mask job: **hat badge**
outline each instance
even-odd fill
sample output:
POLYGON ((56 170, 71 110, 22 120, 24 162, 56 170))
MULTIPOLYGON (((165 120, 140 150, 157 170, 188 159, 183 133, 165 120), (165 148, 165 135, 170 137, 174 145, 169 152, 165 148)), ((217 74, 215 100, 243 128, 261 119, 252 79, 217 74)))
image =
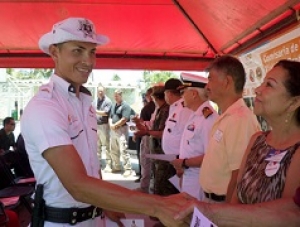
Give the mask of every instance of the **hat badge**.
POLYGON ((88 37, 92 38, 92 39, 94 38, 94 34, 95 34, 93 30, 93 25, 87 20, 79 20, 79 28, 78 30, 83 32, 85 38, 88 37))

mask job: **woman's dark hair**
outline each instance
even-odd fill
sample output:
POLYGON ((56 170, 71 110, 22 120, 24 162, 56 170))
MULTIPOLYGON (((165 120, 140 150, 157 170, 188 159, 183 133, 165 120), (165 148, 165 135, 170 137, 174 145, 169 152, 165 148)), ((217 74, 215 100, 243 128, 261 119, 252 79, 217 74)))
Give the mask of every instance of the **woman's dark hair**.
MULTIPOLYGON (((288 60, 281 60, 273 67, 282 67, 287 73, 287 78, 285 82, 284 83, 284 87, 285 85, 286 89, 292 97, 299 96, 300 96, 300 62, 288 60)), ((298 125, 300 125, 300 108, 299 106, 295 113, 298 125)))

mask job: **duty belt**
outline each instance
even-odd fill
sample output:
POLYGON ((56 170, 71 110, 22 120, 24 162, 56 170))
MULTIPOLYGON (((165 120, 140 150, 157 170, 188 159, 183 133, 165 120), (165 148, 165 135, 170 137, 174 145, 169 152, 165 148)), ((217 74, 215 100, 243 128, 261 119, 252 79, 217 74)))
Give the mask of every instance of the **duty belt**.
POLYGON ((216 195, 218 194, 204 192, 206 198, 219 202, 221 202, 225 201, 226 197, 225 195, 216 195))
POLYGON ((85 208, 57 208, 46 206, 44 212, 45 217, 45 221, 47 221, 57 223, 67 223, 71 225, 75 225, 76 223, 85 221, 89 219, 93 219, 98 216, 102 215, 102 209, 97 207, 92 206, 85 208))

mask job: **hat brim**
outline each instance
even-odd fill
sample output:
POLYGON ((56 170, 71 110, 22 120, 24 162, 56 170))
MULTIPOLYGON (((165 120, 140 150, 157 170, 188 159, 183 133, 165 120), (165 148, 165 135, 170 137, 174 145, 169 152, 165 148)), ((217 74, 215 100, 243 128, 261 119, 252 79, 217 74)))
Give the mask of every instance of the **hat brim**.
POLYGON ((82 39, 70 33, 66 32, 68 36, 68 38, 66 38, 63 36, 61 37, 61 41, 57 40, 54 40, 54 37, 52 32, 50 32, 45 34, 40 38, 39 43, 39 47, 44 53, 49 54, 49 49, 50 45, 55 44, 71 41, 78 41, 83 42, 94 43, 98 45, 103 45, 108 43, 109 42, 109 38, 107 36, 101 35, 95 35, 97 36, 93 39, 87 39, 89 38, 82 39))
POLYGON ((181 90, 186 88, 190 86, 182 85, 178 87, 177 90, 181 90))
POLYGON ((188 87, 203 88, 207 87, 206 86, 206 85, 205 83, 197 82, 184 82, 182 85, 177 88, 177 90, 181 90, 188 87))

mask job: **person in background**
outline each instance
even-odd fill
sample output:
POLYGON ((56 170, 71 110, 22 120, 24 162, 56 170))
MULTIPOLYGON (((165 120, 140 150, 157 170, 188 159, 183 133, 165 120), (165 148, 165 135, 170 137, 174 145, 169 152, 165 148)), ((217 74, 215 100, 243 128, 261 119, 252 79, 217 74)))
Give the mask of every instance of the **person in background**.
POLYGON ((112 173, 116 173, 121 172, 121 163, 120 159, 122 155, 123 165, 123 170, 124 168, 123 177, 127 177, 131 176, 132 172, 132 168, 130 159, 130 155, 127 149, 128 133, 128 127, 126 122, 130 120, 131 108, 124 100, 123 102, 122 94, 122 90, 117 89, 114 94, 115 102, 116 102, 112 107, 109 123, 111 131, 111 147, 112 169, 112 173))
MULTIPOLYGON (((137 134, 133 135, 137 138, 140 138, 141 142, 140 143, 140 162, 141 168, 140 183, 140 187, 136 189, 147 193, 149 192, 150 181, 151 177, 151 160, 145 156, 150 153, 150 147, 149 145, 150 139, 148 135, 141 136, 137 136, 137 134)), ((150 128, 151 128, 154 120, 154 116, 153 114, 155 110, 155 105, 152 99, 151 95, 153 91, 152 87, 146 90, 145 99, 147 100, 147 104, 142 108, 139 118, 135 117, 132 121, 136 122, 137 127, 141 124, 146 124, 150 128)))
POLYGON ((112 106, 112 103, 109 97, 106 96, 105 89, 103 86, 98 86, 97 91, 98 96, 96 106, 97 123, 98 127, 97 126, 98 140, 98 158, 101 163, 102 157, 102 153, 104 153, 105 151, 106 157, 106 165, 104 169, 104 172, 111 172, 112 170, 112 162, 110 150, 110 128, 108 122, 112 106))
MULTIPOLYGON (((166 122, 166 125, 163 132, 162 141, 162 146, 164 154, 174 154, 179 155, 180 142, 185 125, 187 120, 192 113, 190 109, 185 107, 184 101, 181 97, 180 91, 178 88, 182 86, 182 82, 179 79, 173 78, 170 79, 165 82, 165 99, 167 103, 170 107, 168 118, 166 122)), ((175 175, 175 170, 173 171, 175 175)))
POLYGON ((185 126, 183 130, 182 136, 180 139, 180 147, 179 158, 174 160, 171 162, 174 166, 179 177, 181 177, 181 191, 189 194, 199 200, 204 200, 204 194, 199 182, 199 176, 202 162, 209 140, 212 127, 218 115, 217 113, 209 103, 205 89, 204 89, 208 81, 207 78, 186 73, 182 75, 183 84, 180 88, 183 95, 184 105, 192 111, 190 117, 185 119, 185 126))
MULTIPOLYGON (((147 125, 139 124, 138 129, 139 129, 135 134, 139 136, 148 135, 150 136, 150 150, 152 154, 164 154, 162 147, 162 138, 165 125, 169 115, 169 106, 165 99, 165 86, 154 86, 153 89, 152 95, 151 95, 156 107, 154 119, 152 127, 150 129, 147 125)), ((160 160, 153 160, 155 165, 154 170, 154 194, 162 195, 164 196, 178 193, 178 191, 174 185, 167 180, 172 176, 177 173, 176 172, 173 167, 169 162, 160 160)))
POLYGON ((0 152, 3 153, 7 152, 12 148, 14 151, 15 147, 15 137, 13 131, 15 130, 15 126, 16 124, 14 118, 10 117, 6 117, 3 121, 3 127, 0 131, 0 152))
POLYGON ((31 168, 28 157, 27 151, 26 151, 24 139, 21 133, 20 133, 17 139, 16 143, 15 158, 16 160, 14 161, 19 161, 20 165, 21 169, 17 168, 15 168, 15 173, 20 176, 25 177, 33 177, 34 175, 31 168))
MULTIPOLYGON (((135 142, 135 146, 137 154, 138 162, 138 172, 135 174, 139 177, 133 182, 138 183, 139 183, 141 179, 141 156, 140 152, 141 148, 141 137, 136 137, 133 133, 132 141, 135 142)), ((146 94, 144 93, 142 93, 142 97, 143 109, 148 103, 145 97, 146 94)), ((138 116, 134 115, 133 115, 129 117, 131 117, 131 121, 135 121, 133 120, 138 116)), ((136 127, 133 127, 133 131, 137 130, 136 129, 136 127)))
MULTIPOLYGON (((150 154, 164 154, 162 148, 161 142, 164 128, 165 128, 165 124, 169 114, 169 106, 165 100, 165 87, 161 85, 153 86, 153 91, 151 96, 156 108, 154 112, 155 113, 153 123, 150 129, 147 124, 138 124, 138 130, 135 134, 138 136, 142 136, 146 135, 150 136, 150 154)), ((169 182, 167 177, 174 168, 166 161, 157 160, 153 160, 154 186, 154 194, 165 196, 178 193, 178 191, 171 182, 169 182)), ((153 226, 161 227, 163 223, 159 222, 153 226)), ((159 221, 157 218, 151 217, 151 219, 159 221)), ((171 173, 171 177, 176 173, 171 173)))
MULTIPOLYGON (((70 224, 77 227, 100 227, 104 225, 102 217, 104 208, 104 214, 121 226, 120 218, 124 218, 124 214, 118 212, 135 213, 149 215, 159 218, 165 226, 174 227, 188 226, 187 221, 174 221, 174 214, 183 206, 189 202, 191 198, 184 193, 168 197, 161 197, 142 193, 124 188, 101 179, 100 165, 97 156, 97 128, 96 113, 93 107, 91 94, 83 85, 87 81, 96 61, 96 46, 108 43, 108 37, 97 34, 93 22, 85 18, 69 18, 54 25, 50 32, 42 36, 39 42, 40 49, 45 53, 50 55, 55 65, 54 73, 50 78, 49 83, 42 85, 37 93, 29 102, 25 108, 21 121, 21 130, 30 161, 39 189, 43 189, 43 193, 36 193, 43 198, 45 204, 40 204, 42 215, 34 216, 33 221, 41 223, 46 227, 52 227, 65 226, 70 224)), ((38 206, 34 206, 35 211, 39 211, 38 206)), ((117 128, 115 123, 112 127, 117 128)))
MULTIPOLYGON (((239 173, 237 187, 231 201, 233 204, 229 205, 225 204, 219 205, 199 203, 192 203, 189 209, 191 213, 191 207, 195 205, 218 226, 300 226, 300 209, 296 205, 300 206, 300 179, 299 175, 300 169, 300 73, 300 62, 285 60, 281 60, 268 72, 262 84, 254 90, 256 94, 254 105, 254 113, 264 118, 273 130, 265 132, 259 132, 253 135, 250 141, 242 162, 239 173)), ((183 210, 182 215, 187 214, 188 210, 183 210)))
POLYGON ((200 175, 200 183, 205 195, 206 202, 230 202, 234 189, 236 186, 237 177, 242 158, 250 139, 253 134, 260 130, 259 124, 254 114, 246 105, 242 98, 243 90, 246 78, 244 67, 240 61, 232 56, 225 55, 216 59, 209 68, 208 83, 206 87, 209 100, 215 102, 218 106, 220 115, 213 126, 210 139, 202 163, 200 175))
MULTIPOLYGON (((184 128, 186 121, 189 117, 191 115, 192 111, 184 106, 184 102, 181 97, 179 87, 182 86, 182 82, 178 79, 174 78, 169 78, 165 83, 165 88, 164 95, 166 103, 170 106, 169 111, 168 117, 166 121, 162 136, 162 150, 163 154, 173 154, 177 156, 179 155, 179 151, 181 138, 184 128)), ((164 161, 155 161, 159 163, 159 180, 157 184, 162 185, 157 187, 165 191, 164 194, 178 193, 178 189, 175 190, 174 186, 170 183, 169 179, 176 174, 176 170, 170 162, 164 161), (165 187, 165 189, 162 188, 165 187)))

